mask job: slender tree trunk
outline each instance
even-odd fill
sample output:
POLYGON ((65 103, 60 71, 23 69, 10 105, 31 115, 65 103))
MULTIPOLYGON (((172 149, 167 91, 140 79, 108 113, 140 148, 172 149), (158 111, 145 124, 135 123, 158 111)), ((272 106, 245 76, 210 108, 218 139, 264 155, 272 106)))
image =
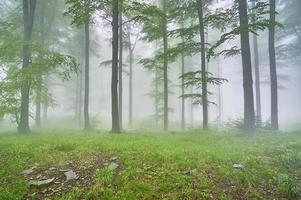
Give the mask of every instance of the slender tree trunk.
MULTIPOLYGON (((47 120, 48 116, 48 109, 49 103, 48 98, 46 98, 43 106, 43 123, 45 124, 47 120)), ((48 84, 49 86, 49 76, 50 75, 46 74, 43 81, 44 81, 45 86, 48 90, 49 89, 48 84)))
MULTIPOLYGON (((42 89, 38 88, 37 93, 36 105, 35 122, 35 126, 39 128, 41 127, 41 90, 42 89)), ((39 82, 42 82, 42 79, 40 79, 39 82)))
MULTIPOLYGON (((163 27, 163 39, 164 57, 164 66, 163 64, 164 72, 163 78, 164 80, 164 131, 168 131, 169 122, 168 115, 169 114, 168 111, 169 106, 168 103, 168 67, 168 55, 167 57, 168 46, 167 27, 167 19, 165 14, 164 18, 163 27)), ((163 13, 167 14, 166 13, 166 0, 163 0, 163 13)))
POLYGON ((79 77, 79 90, 78 97, 79 95, 78 110, 78 123, 80 128, 82 127, 83 121, 82 122, 83 114, 83 78, 84 72, 83 74, 84 69, 85 55, 85 51, 82 50, 85 48, 85 38, 82 39, 80 43, 81 48, 80 53, 80 61, 81 59, 80 66, 80 71, 78 75, 79 77))
POLYGON ((119 13, 119 86, 119 118, 120 128, 122 131, 123 123, 123 65, 122 67, 123 63, 123 29, 122 22, 123 24, 122 17, 122 13, 120 8, 119 13))
POLYGON ((78 123, 79 115, 79 106, 80 108, 79 99, 79 79, 80 79, 78 75, 76 77, 75 88, 76 86, 75 91, 75 95, 74 110, 74 118, 78 123))
MULTIPOLYGON (((184 78, 181 78, 181 96, 182 94, 181 103, 181 127, 183 131, 185 128, 185 100, 184 95, 185 93, 184 78)), ((181 72, 182 76, 184 75, 185 71, 185 58, 183 52, 181 55, 181 72)), ((182 36, 182 41, 184 44, 184 39, 182 36)))
POLYGON ((201 58, 202 82, 202 94, 203 114, 203 129, 206 130, 208 129, 208 109, 207 84, 206 63, 205 36, 204 30, 203 15, 203 4, 202 0, 197 0, 198 11, 199 21, 200 30, 201 44, 201 58))
POLYGON ((117 133, 121 132, 120 131, 119 115, 118 102, 118 17, 119 13, 118 8, 118 2, 117 0, 113 0, 113 10, 112 17, 113 15, 112 28, 113 37, 112 42, 112 78, 111 83, 112 109, 112 132, 117 133))
POLYGON ((276 9, 275 0, 270 0, 270 21, 272 25, 269 29, 269 49, 270 69, 271 90, 271 127, 274 131, 279 129, 278 118, 278 86, 276 61, 275 50, 275 27, 276 9))
MULTIPOLYGON (((190 102, 190 120, 191 128, 195 127, 194 126, 194 108, 193 99, 191 99, 190 102)), ((190 93, 191 93, 195 92, 193 90, 193 88, 191 85, 190 89, 190 93)))
MULTIPOLYGON (((29 123, 29 102, 30 88, 31 82, 30 77, 26 77, 21 86, 21 103, 20 122, 18 128, 18 132, 22 133, 26 133, 30 132, 29 123)), ((26 43, 30 42, 31 40, 33 25, 34 15, 36 4, 36 0, 23 0, 23 11, 24 33, 24 38, 23 38, 26 43)), ((23 47, 23 57, 22 70, 25 71, 28 67, 30 63, 31 55, 31 49, 29 44, 24 44, 23 47)))
POLYGON ((79 115, 78 113, 79 117, 78 121, 79 123, 79 127, 82 127, 82 119, 83 103, 83 72, 82 74, 83 68, 83 62, 84 58, 82 57, 81 69, 79 76, 80 76, 79 79, 79 115))
POLYGON ((89 26, 89 22, 85 23, 85 84, 84 103, 84 130, 88 130, 90 129, 89 112, 89 57, 90 45, 89 26))
MULTIPOLYGON (((222 117, 223 119, 222 110, 223 107, 222 102, 223 104, 222 97, 222 89, 221 85, 218 85, 218 125, 220 126, 222 123, 222 117)), ((217 70, 218 70, 217 74, 218 78, 222 78, 222 70, 220 65, 220 61, 218 57, 217 63, 218 62, 217 70)))
POLYGON ((160 100, 159 94, 160 96, 159 91, 159 71, 157 66, 156 65, 155 72, 155 122, 156 128, 158 128, 159 122, 159 98, 160 100))
POLYGON ((254 101, 253 88, 252 71, 251 60, 250 49, 249 38, 248 25, 247 4, 246 0, 239 0, 239 14, 241 30, 240 36, 241 40, 242 61, 243 69, 243 75, 244 97, 244 128, 247 130, 253 130, 255 126, 255 122, 254 101))
MULTIPOLYGON (((35 123, 36 127, 41 127, 41 97, 42 83, 43 81, 42 76, 40 76, 38 82, 37 92, 36 105, 36 110, 35 123)), ((41 15, 42 15, 40 19, 40 27, 41 31, 40 35, 41 43, 41 47, 44 48, 45 40, 45 32, 44 28, 45 20, 45 1, 42 1, 42 8, 41 15)), ((42 65, 41 67, 43 67, 42 65)))
MULTIPOLYGON (((262 120, 261 115, 262 117, 261 110, 261 96, 260 81, 260 77, 259 60, 258 43, 258 38, 256 34, 253 34, 253 41, 254 55, 254 59, 255 77, 255 84, 256 102, 256 122, 258 126, 261 126, 262 120)), ((255 10, 253 14, 255 18, 256 12, 256 11, 255 10)), ((255 1, 253 1, 253 7, 255 7, 255 1)))
POLYGON ((132 127, 133 115, 133 52, 130 35, 130 30, 129 32, 129 50, 129 127, 132 127))

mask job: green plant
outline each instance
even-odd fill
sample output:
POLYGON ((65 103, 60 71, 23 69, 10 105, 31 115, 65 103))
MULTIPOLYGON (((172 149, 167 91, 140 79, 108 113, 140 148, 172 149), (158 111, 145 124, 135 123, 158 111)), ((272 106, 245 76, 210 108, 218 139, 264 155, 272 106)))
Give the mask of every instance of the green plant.
POLYGON ((297 199, 299 196, 300 198, 301 190, 301 185, 297 177, 292 177, 292 178, 287 175, 281 175, 279 178, 279 190, 282 196, 288 198, 297 199))
POLYGON ((101 185, 105 186, 109 186, 110 185, 113 178, 114 173, 115 172, 108 167, 106 167, 102 169, 96 173, 96 177, 97 181, 99 181, 101 185))
POLYGON ((290 149, 285 150, 282 154, 281 152, 278 156, 278 162, 279 162, 281 166, 286 167, 293 165, 295 165, 298 161, 299 160, 298 157, 298 152, 290 149))

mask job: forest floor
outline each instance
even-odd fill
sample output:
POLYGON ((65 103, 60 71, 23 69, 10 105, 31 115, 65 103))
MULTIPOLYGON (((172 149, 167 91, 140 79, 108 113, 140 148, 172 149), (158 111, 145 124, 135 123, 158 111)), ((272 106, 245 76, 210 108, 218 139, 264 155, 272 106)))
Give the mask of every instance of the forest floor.
POLYGON ((0 133, 0 199, 6 200, 13 199, 121 199, 236 199, 301 199, 301 131, 286 133, 259 133, 251 135, 227 132, 219 133, 198 133, 194 132, 180 133, 133 133, 113 134, 105 133, 64 131, 64 133, 56 131, 43 131, 26 135, 20 135, 12 133, 0 133))

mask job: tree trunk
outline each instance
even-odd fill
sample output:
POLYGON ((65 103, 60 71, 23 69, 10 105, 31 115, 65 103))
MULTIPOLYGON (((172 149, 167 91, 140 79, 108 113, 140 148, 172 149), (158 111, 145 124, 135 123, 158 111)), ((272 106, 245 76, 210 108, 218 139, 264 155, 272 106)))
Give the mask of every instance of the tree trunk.
POLYGON ((129 51, 129 127, 132 127, 132 123, 133 119, 132 120, 133 114, 132 116, 133 112, 133 51, 131 41, 130 30, 129 33, 129 51))
POLYGON ((274 131, 279 129, 278 118, 278 86, 276 61, 275 50, 275 27, 276 9, 275 0, 270 0, 270 21, 272 25, 269 29, 269 49, 270 69, 271 90, 271 127, 274 131))
MULTIPOLYGON (((49 103, 47 98, 46 97, 43 107, 43 123, 46 123, 48 116, 48 109, 49 103)), ((49 83, 49 76, 50 75, 46 74, 43 81, 44 81, 45 87, 48 88, 50 87, 48 87, 49 83)))
POLYGON ((79 90, 78 97, 79 95, 78 116, 78 123, 80 128, 82 127, 83 123, 82 119, 83 119, 83 86, 83 77, 84 73, 83 72, 84 68, 85 56, 85 52, 83 51, 85 44, 85 38, 82 39, 80 43, 81 50, 80 51, 80 57, 81 61, 80 64, 80 71, 78 75, 79 77, 79 90))
POLYGON ((253 90, 252 69, 251 63, 250 48, 249 40, 248 23, 247 4, 246 0, 239 0, 239 14, 241 30, 240 36, 241 40, 242 61, 243 69, 243 76, 244 98, 244 128, 249 131, 254 129, 255 125, 254 99, 253 90))
MULTIPOLYGON (((222 89, 221 85, 218 85, 218 125, 221 126, 223 119, 223 106, 222 93, 222 89)), ((217 63, 218 61, 217 68, 217 74, 218 78, 222 78, 222 69, 220 65, 220 61, 218 57, 217 60, 218 58, 217 63)))
POLYGON ((121 8, 119 11, 119 47, 119 86, 119 118, 120 128, 122 131, 123 123, 123 65, 123 36, 122 15, 121 8))
POLYGON ((85 84, 84 103, 84 130, 88 130, 90 129, 89 112, 89 57, 90 45, 89 26, 89 22, 86 22, 85 25, 85 84))
POLYGON ((201 46, 201 58, 202 82, 202 94, 203 114, 203 129, 206 130, 208 129, 208 110, 207 83, 206 61, 205 37, 204 29, 203 16, 203 4, 202 0, 197 0, 198 11, 199 23, 200 28, 201 46))
MULTIPOLYGON (((42 76, 40 76, 38 82, 37 92, 36 105, 36 110, 35 123, 36 127, 40 128, 41 126, 41 97, 42 83, 43 81, 42 76)), ((40 28, 41 34, 40 32, 41 45, 42 49, 44 48, 45 44, 45 32, 44 28, 45 20, 45 1, 42 1, 42 8, 41 15, 42 15, 40 19, 40 28)), ((43 67, 42 65, 41 67, 43 67)))
POLYGON ((113 15, 112 28, 113 37, 112 40, 112 75, 111 86, 112 114, 112 132, 117 133, 121 132, 120 131, 119 115, 118 102, 118 14, 118 2, 117 0, 113 0, 113 10, 112 17, 113 15))
MULTIPOLYGON (((23 44, 23 57, 22 70, 25 71, 28 67, 30 63, 31 55, 31 49, 29 44, 27 43, 31 40, 33 25, 34 15, 36 4, 36 0, 23 0, 23 11, 24 33, 24 40, 27 44, 23 44)), ((29 123, 29 104, 30 86, 31 82, 30 77, 26 77, 21 86, 21 103, 20 118, 20 122, 18 128, 18 132, 21 133, 26 133, 30 132, 29 123)))
MULTIPOLYGON (((169 122, 168 115, 168 93, 168 58, 167 54, 168 48, 167 27, 167 19, 165 14, 164 18, 163 27, 162 33, 163 31, 163 39, 164 57, 164 63, 163 65, 164 73, 163 77, 164 81, 164 131, 168 131, 169 122)), ((167 14, 166 13, 166 0, 163 0, 163 13, 167 14)))
MULTIPOLYGON (((253 41, 254 55, 254 59, 255 77, 255 84, 256 102, 256 122, 259 127, 260 127, 262 122, 261 105, 261 97, 260 80, 260 76, 259 61, 258 44, 258 38, 256 34, 253 34, 253 41)), ((253 7, 255 7, 255 1, 253 1, 253 7)), ((256 13, 255 10, 253 14, 255 17, 256 13)))
POLYGON ((157 65, 155 68, 155 122, 156 128, 158 128, 159 122, 159 98, 160 100, 159 94, 160 96, 159 91, 159 70, 157 65))
MULTIPOLYGON (((184 78, 181 78, 181 96, 182 94, 181 103, 181 127, 183 131, 185 128, 185 99, 183 95, 185 94, 184 78)), ((183 52, 181 55, 181 72, 182 76, 184 75, 185 71, 185 58, 183 52)), ((182 36, 182 43, 184 43, 184 39, 182 36)))

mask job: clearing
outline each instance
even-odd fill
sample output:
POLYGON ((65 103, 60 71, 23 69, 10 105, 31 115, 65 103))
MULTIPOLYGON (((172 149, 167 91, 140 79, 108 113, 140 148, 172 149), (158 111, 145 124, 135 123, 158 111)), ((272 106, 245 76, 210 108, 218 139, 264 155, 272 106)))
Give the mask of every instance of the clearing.
POLYGON ((120 199, 273 199, 300 199, 301 163, 301 131, 287 133, 259 133, 250 135, 226 131, 219 133, 198 133, 194 132, 178 133, 130 133, 116 134, 89 132, 66 131, 62 132, 54 131, 43 132, 26 135, 19 135, 11 133, 0 133, 0 199, 120 199))

